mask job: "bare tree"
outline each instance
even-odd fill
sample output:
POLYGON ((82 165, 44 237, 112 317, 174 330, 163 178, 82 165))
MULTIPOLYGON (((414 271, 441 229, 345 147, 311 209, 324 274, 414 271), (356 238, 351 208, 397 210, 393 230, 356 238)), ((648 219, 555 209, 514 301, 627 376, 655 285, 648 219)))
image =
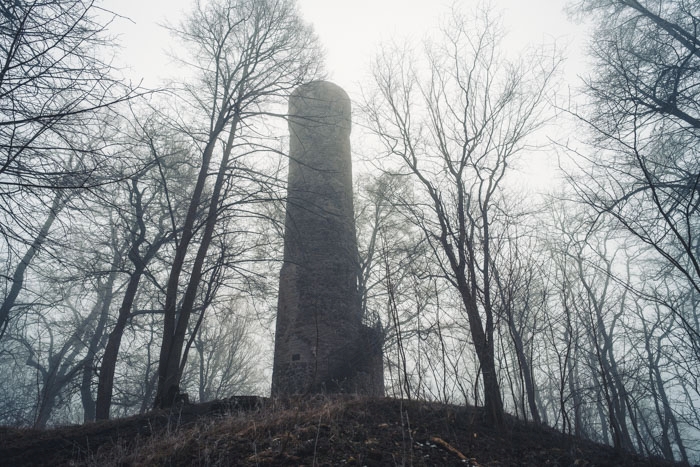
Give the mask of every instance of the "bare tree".
POLYGON ((12 274, 9 287, 0 306, 0 339, 1 339, 7 327, 11 312, 23 287, 28 268, 36 255, 43 246, 49 234, 49 232, 59 213, 65 205, 65 199, 67 193, 59 191, 55 193, 45 220, 31 243, 20 260, 16 265, 12 274))
MULTIPOLYGON (((678 0, 660 2, 641 0, 590 0, 572 2, 571 12, 592 18, 597 28, 589 49, 595 65, 583 88, 589 103, 574 115, 589 128, 584 149, 575 149, 575 170, 568 175, 578 200, 593 211, 595 217, 585 229, 593 238, 598 230, 616 229, 617 245, 608 254, 607 262, 617 254, 628 257, 627 274, 597 263, 607 275, 608 288, 623 287, 626 291, 624 310, 606 311, 603 327, 598 319, 585 325, 600 372, 590 375, 607 387, 600 418, 608 417, 612 441, 619 448, 658 453, 670 459, 678 455, 687 462, 683 424, 673 413, 691 405, 694 383, 686 384, 688 364, 696 366, 700 360, 700 318, 696 304, 700 293, 700 160, 697 141, 700 134, 700 101, 698 91, 700 59, 698 33, 700 6, 697 2, 678 0), (615 341, 631 339, 641 376, 636 382, 625 378, 623 369, 628 362, 612 350, 615 341), (667 407, 663 398, 667 388, 658 384, 654 365, 660 365, 675 378, 664 377, 666 383, 678 381, 673 391, 678 393, 674 408, 667 407)), ((589 283, 586 294, 595 316, 600 316, 602 291, 589 283)), ((586 278, 596 273, 587 271, 586 278)))
POLYGON ((256 364, 256 347, 250 336, 252 322, 246 314, 244 301, 233 299, 221 310, 209 314, 194 338, 194 357, 189 363, 183 376, 183 380, 191 380, 191 387, 195 388, 200 402, 227 397, 233 394, 254 394, 261 382, 256 364), (233 315, 237 319, 231 319, 233 315))
MULTIPOLYGON (((594 0, 574 3, 572 11, 593 16, 598 27, 590 50, 596 64, 592 76, 586 79, 584 92, 591 98, 591 105, 577 116, 589 125, 591 150, 578 153, 578 164, 587 176, 572 180, 580 198, 604 217, 613 217, 621 228, 649 247, 650 252, 644 264, 659 271, 668 268, 678 275, 677 286, 666 292, 669 303, 680 288, 690 288, 694 294, 700 294, 700 158, 697 145, 700 134, 700 52, 698 35, 700 4, 683 0, 673 0, 662 2, 634 0, 594 0)), ((677 316, 690 341, 695 343, 695 358, 700 358, 700 332, 696 310, 677 309, 677 316)))
MULTIPOLYGON (((122 299, 115 324, 108 337, 100 368, 95 415, 97 419, 108 419, 109 415, 115 369, 120 345, 124 330, 131 315, 133 306, 141 279, 145 275, 148 265, 161 248, 171 240, 175 234, 168 228, 163 225, 162 218, 159 224, 160 229, 156 231, 152 238, 147 238, 147 226, 144 215, 144 204, 151 204, 143 199, 146 189, 139 186, 138 178, 133 178, 131 182, 130 201, 133 207, 133 216, 132 227, 129 233, 131 242, 127 255, 131 262, 133 268, 130 272, 128 281, 122 299)), ((156 197, 158 193, 150 195, 156 197)))
POLYGON ((682 298, 673 304, 657 299, 678 280, 677 274, 667 274, 668 283, 638 266, 640 257, 647 254, 646 248, 620 230, 612 219, 602 223, 595 212, 583 210, 577 201, 560 201, 555 204, 552 227, 547 230, 553 294, 546 310, 545 339, 540 345, 541 354, 550 355, 550 378, 552 407, 555 421, 566 432, 613 445, 617 450, 662 456, 669 460, 688 461, 687 440, 692 438, 695 423, 677 415, 691 411, 696 384, 690 362, 694 361, 692 346, 671 307, 681 308, 682 298), (678 396, 669 400, 669 392, 678 396))
MULTIPOLYGON (((529 412, 533 421, 538 424, 542 422, 537 401, 538 391, 532 366, 532 355, 535 344, 535 335, 542 332, 542 328, 537 323, 549 292, 543 278, 543 260, 536 257, 539 249, 535 237, 525 231, 519 224, 519 219, 515 218, 505 222, 503 232, 509 240, 501 243, 499 251, 494 252, 495 261, 492 268, 498 296, 497 309, 498 316, 505 322, 516 359, 517 376, 524 387, 519 403, 514 400, 516 409, 520 408, 525 419, 529 412)), ((510 390, 515 400, 516 390, 510 390)))
MULTIPOLYGON (((655 306, 653 314, 647 313, 643 306, 637 303, 636 308, 643 333, 643 354, 639 348, 642 359, 646 359, 648 376, 648 386, 656 417, 659 421, 659 435, 653 434, 650 438, 664 458, 670 460, 675 460, 674 449, 674 444, 677 446, 680 460, 689 465, 689 460, 676 410, 669 397, 669 382, 661 375, 665 365, 662 361, 665 357, 663 351, 665 342, 671 335, 675 326, 672 323, 672 315, 664 312, 660 306, 655 306)), ((652 423, 651 420, 645 423, 647 427, 652 423)))
POLYGON ((91 336, 87 339, 86 354, 83 360, 82 379, 80 387, 81 401, 83 408, 83 421, 87 422, 95 419, 96 411, 96 404, 92 394, 92 387, 93 377, 96 373, 96 363, 98 351, 101 350, 111 307, 115 294, 115 284, 126 248, 118 244, 117 224, 112 224, 111 246, 113 254, 111 263, 106 278, 97 277, 97 289, 98 297, 95 305, 99 310, 93 318, 94 326, 91 336))
POLYGON ((413 218, 423 231, 434 252, 445 279, 459 292, 483 378, 485 404, 489 420, 496 425, 503 423, 503 405, 494 357, 495 293, 492 250, 496 248, 500 197, 503 180, 514 157, 526 147, 526 138, 542 125, 545 95, 559 63, 555 57, 543 55, 529 61, 509 62, 499 54, 498 45, 501 33, 492 13, 482 10, 476 21, 469 22, 454 11, 439 43, 427 47, 426 56, 427 71, 423 77, 416 59, 396 50, 387 50, 379 57, 374 74, 377 94, 367 100, 366 111, 374 131, 381 139, 387 152, 396 157, 400 165, 396 172, 414 179, 425 195, 411 208, 413 218))
POLYGON ((155 404, 159 407, 170 407, 178 395, 185 337, 202 276, 202 270, 218 218, 223 188, 236 173, 242 155, 255 149, 247 138, 254 136, 251 120, 262 115, 267 105, 286 95, 299 84, 316 76, 318 69, 318 53, 315 37, 299 17, 292 1, 213 0, 205 5, 198 1, 189 17, 175 33, 191 48, 198 81, 195 85, 186 87, 188 102, 200 112, 203 118, 189 133, 200 146, 202 156, 200 170, 178 240, 167 285, 164 310, 164 329, 159 365, 158 389, 155 404), (210 197, 206 201, 206 221, 198 243, 193 244, 195 237, 194 225, 202 205, 204 188, 212 171, 215 176, 210 197), (184 260, 193 250, 197 250, 189 277, 182 278, 184 260), (212 170, 212 166, 218 158, 218 167, 212 170))
POLYGON ((150 161, 150 170, 132 178, 127 182, 121 183, 123 200, 118 201, 118 215, 123 221, 119 223, 126 231, 127 257, 131 264, 122 268, 128 272, 128 278, 114 325, 109 333, 102 357, 97 387, 96 408, 96 419, 109 419, 114 379, 122 336, 134 310, 134 306, 141 281, 146 276, 156 255, 177 236, 177 220, 181 217, 189 192, 182 188, 189 185, 194 171, 185 163, 189 155, 188 149, 173 133, 166 128, 162 118, 155 112, 145 117, 134 115, 134 138, 137 144, 132 147, 133 151, 142 154, 141 159, 150 161))
MULTIPOLYGON (((4 2, 0 7, 0 239, 3 243, 1 250, 9 265, 3 300, 0 310, 0 329, 4 329, 23 286, 25 276, 37 254, 51 242, 50 229, 65 204, 80 188, 93 187, 120 176, 114 173, 115 166, 126 163, 113 145, 115 110, 119 103, 132 98, 136 93, 116 77, 111 64, 101 58, 110 44, 106 29, 110 22, 109 15, 99 11, 94 0, 31 0, 4 2), (43 219, 44 223, 37 225, 34 219, 43 219)), ((138 170, 139 162, 133 162, 132 171, 138 170)))
POLYGON ((3 196, 0 208, 10 215, 11 200, 21 197, 23 190, 73 188, 92 184, 98 174, 105 175, 109 154, 104 151, 105 143, 100 132, 92 133, 93 145, 85 147, 82 137, 91 134, 97 117, 116 104, 132 97, 132 92, 113 76, 112 65, 101 59, 99 51, 109 44, 106 32, 107 23, 97 19, 95 0, 33 0, 5 2, 0 6, 0 152, 0 187, 3 196), (71 157, 74 162, 66 164, 71 157))

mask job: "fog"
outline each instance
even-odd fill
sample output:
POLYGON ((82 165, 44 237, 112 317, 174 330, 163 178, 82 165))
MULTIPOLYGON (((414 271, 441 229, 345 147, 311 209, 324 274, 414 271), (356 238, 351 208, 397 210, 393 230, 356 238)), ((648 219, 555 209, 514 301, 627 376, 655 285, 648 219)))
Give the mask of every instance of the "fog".
POLYGON ((495 427, 509 414, 626 452, 692 464, 700 461, 700 383, 700 207, 698 2, 609 0, 456 2, 275 0, 130 1, 47 0, 0 5, 0 372, 0 424, 39 428, 125 416, 188 401, 201 402, 238 394, 270 395, 279 277, 283 262, 289 145, 287 98, 301 84, 321 79, 340 85, 351 98, 354 221, 359 252, 353 266, 361 322, 381 338, 386 396, 484 406, 495 427))

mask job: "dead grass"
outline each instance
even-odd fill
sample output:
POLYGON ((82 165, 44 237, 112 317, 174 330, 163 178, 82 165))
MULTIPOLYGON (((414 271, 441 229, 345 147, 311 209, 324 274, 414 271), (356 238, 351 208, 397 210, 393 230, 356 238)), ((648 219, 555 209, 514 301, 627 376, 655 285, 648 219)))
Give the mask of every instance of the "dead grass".
POLYGON ((184 466, 255 466, 288 465, 324 466, 347 465, 385 466, 464 465, 668 465, 659 462, 627 456, 619 457, 609 448, 568 438, 548 428, 527 424, 511 419, 505 430, 496 431, 483 424, 481 409, 422 402, 335 396, 266 401, 251 408, 224 401, 207 405, 184 407, 178 412, 158 413, 102 424, 93 424, 43 432, 40 439, 0 433, 0 459, 12 460, 10 465, 140 466, 161 465, 184 466), (25 455, 16 456, 20 449, 25 455))

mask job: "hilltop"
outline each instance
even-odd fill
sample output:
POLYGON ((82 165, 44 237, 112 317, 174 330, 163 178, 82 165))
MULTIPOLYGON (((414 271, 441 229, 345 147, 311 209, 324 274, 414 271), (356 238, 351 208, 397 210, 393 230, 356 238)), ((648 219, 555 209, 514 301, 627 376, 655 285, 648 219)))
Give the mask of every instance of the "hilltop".
POLYGON ((0 428, 0 458, 3 465, 14 466, 51 465, 116 465, 120 466, 159 465, 187 466, 192 465, 329 465, 383 466, 388 465, 445 465, 497 466, 511 465, 644 466, 673 464, 631 456, 619 456, 609 447, 575 439, 548 428, 509 418, 505 430, 497 431, 483 423, 483 412, 478 408, 384 398, 355 398, 347 396, 304 399, 273 400, 254 397, 239 397, 221 401, 182 406, 170 411, 158 411, 123 419, 43 430, 0 428))

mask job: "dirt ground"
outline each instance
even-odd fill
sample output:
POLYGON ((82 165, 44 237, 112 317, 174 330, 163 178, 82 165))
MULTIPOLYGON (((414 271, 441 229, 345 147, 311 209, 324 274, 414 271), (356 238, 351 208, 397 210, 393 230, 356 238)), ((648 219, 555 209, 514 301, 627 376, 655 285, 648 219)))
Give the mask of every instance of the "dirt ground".
POLYGON ((278 400, 243 397, 202 404, 183 406, 171 411, 159 411, 124 419, 44 430, 0 429, 0 466, 58 466, 215 465, 389 466, 394 465, 417 466, 653 466, 673 465, 662 461, 616 454, 612 448, 566 437, 551 429, 509 418, 503 430, 489 428, 480 409, 414 401, 344 397, 278 400))

